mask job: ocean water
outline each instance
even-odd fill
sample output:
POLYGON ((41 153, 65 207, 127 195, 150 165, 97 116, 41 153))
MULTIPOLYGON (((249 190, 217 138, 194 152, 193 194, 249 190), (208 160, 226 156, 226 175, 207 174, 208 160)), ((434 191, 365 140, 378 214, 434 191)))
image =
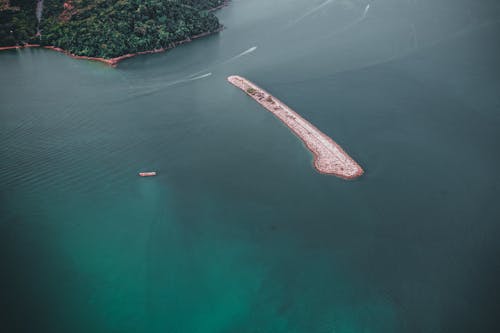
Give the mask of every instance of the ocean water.
POLYGON ((500 230, 500 129, 500 6, 497 1, 433 0, 326 0, 236 0, 217 14, 227 30, 165 53, 128 59, 114 69, 98 63, 75 60, 58 53, 36 49, 0 52, 0 331, 5 332, 114 332, 223 333, 492 332, 499 332, 500 230), (355 182, 315 173, 310 154, 296 137, 273 116, 224 80, 231 74, 243 75, 270 91, 338 142, 367 172, 355 182), (158 177, 139 178, 137 171, 158 170, 158 177))

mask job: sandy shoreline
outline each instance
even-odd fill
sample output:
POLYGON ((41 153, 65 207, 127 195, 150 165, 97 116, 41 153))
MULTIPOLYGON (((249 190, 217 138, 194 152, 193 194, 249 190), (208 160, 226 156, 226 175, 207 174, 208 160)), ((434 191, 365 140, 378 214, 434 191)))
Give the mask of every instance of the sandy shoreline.
POLYGON ((279 100, 258 86, 244 78, 239 76, 229 76, 228 81, 242 90, 282 121, 285 125, 291 129, 293 133, 303 141, 306 146, 314 155, 314 166, 318 172, 325 174, 334 175, 344 179, 354 179, 362 175, 364 171, 342 148, 329 137, 279 100))
POLYGON ((123 55, 113 58, 109 58, 81 56, 73 54, 61 48, 53 46, 43 46, 36 44, 28 44, 20 46, 21 45, 14 46, 0 47, 0 51, 5 50, 40 47, 51 50, 63 53, 75 59, 79 59, 102 62, 110 66, 115 67, 120 61, 134 57, 140 55, 148 54, 161 53, 174 48, 180 45, 190 42, 195 39, 201 38, 222 31, 225 27, 221 27, 214 31, 206 32, 196 35, 192 36, 180 41, 171 43, 170 45, 164 48, 150 50, 127 54, 123 55))

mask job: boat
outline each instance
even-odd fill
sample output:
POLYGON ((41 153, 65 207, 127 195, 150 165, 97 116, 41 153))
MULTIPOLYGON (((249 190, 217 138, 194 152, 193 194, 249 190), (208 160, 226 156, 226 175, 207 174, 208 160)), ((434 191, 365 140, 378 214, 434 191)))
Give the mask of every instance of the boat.
POLYGON ((139 176, 144 177, 148 177, 155 176, 158 174, 154 171, 150 171, 152 172, 139 172, 139 176))

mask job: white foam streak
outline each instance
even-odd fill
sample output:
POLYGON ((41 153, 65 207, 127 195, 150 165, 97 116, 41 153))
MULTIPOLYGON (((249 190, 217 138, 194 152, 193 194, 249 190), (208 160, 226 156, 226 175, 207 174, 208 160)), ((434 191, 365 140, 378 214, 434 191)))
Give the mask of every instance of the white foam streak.
POLYGON ((370 4, 368 4, 365 8, 364 12, 362 17, 365 18, 367 15, 370 8, 370 4))
POLYGON ((187 79, 183 81, 182 80, 179 82, 187 82, 197 80, 211 76, 213 74, 210 72, 199 76, 198 76, 188 79, 187 79))
POLYGON ((242 57, 253 52, 259 47, 256 46, 254 46, 242 52, 237 55, 230 58, 224 61, 217 63, 214 65, 208 68, 201 70, 190 75, 188 76, 191 77, 195 76, 211 68, 213 68, 221 65, 226 64, 237 59, 242 57))
POLYGON ((253 52, 257 49, 257 46, 254 46, 250 48, 231 58, 223 62, 223 63, 227 63, 229 62, 237 59, 253 52))
MULTIPOLYGON (((133 98, 144 96, 148 96, 154 94, 167 88, 175 85, 189 82, 201 79, 206 78, 212 75, 212 71, 204 74, 200 74, 204 72, 209 68, 206 69, 196 72, 182 79, 169 82, 165 83, 160 86, 158 86, 154 89, 141 93, 133 94, 133 98)), ((215 65, 216 66, 222 65, 228 63, 244 56, 253 52, 257 49, 257 46, 254 46, 226 60, 215 65)))
POLYGON ((319 5, 311 9, 301 16, 293 21, 289 26, 292 26, 298 23, 307 17, 315 13, 320 10, 327 5, 334 1, 335 0, 327 0, 325 1, 319 5))
POLYGON ((155 89, 150 90, 142 93, 137 93, 132 95, 131 97, 134 98, 147 96, 152 95, 165 89, 172 86, 197 80, 199 80, 210 76, 213 74, 210 72, 205 74, 185 79, 182 79, 174 81, 169 82, 160 86, 155 89))
POLYGON ((365 8, 361 16, 360 16, 356 19, 350 23, 345 26, 326 35, 321 39, 326 39, 338 34, 342 33, 356 26, 365 20, 369 11, 371 7, 369 3, 365 8))

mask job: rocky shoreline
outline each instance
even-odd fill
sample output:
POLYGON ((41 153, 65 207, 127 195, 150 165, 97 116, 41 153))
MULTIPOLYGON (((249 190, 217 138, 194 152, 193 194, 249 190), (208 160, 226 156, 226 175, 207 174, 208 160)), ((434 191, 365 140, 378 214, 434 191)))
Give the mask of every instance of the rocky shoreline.
POLYGON ((298 137, 303 141, 306 146, 314 155, 314 166, 318 172, 325 174, 333 175, 345 179, 354 179, 360 176, 364 173, 363 169, 336 143, 329 137, 283 103, 267 92, 250 81, 240 76, 228 76, 228 81, 243 91, 272 113, 288 127, 298 137))
POLYGON ((51 46, 44 46, 44 48, 49 49, 56 51, 61 52, 75 59, 81 59, 101 62, 111 66, 116 67, 118 63, 124 60, 140 55, 150 54, 161 53, 174 48, 178 46, 192 41, 196 39, 220 32, 224 29, 224 26, 214 31, 207 32, 192 36, 180 41, 172 43, 167 47, 163 48, 144 51, 122 55, 117 57, 108 59, 106 58, 95 57, 81 56, 73 54, 63 49, 57 47, 51 46))
POLYGON ((223 30, 224 28, 222 25, 220 28, 213 31, 206 32, 196 35, 192 36, 180 41, 172 43, 168 46, 164 48, 150 50, 127 54, 123 55, 113 58, 108 59, 99 57, 79 56, 72 53, 61 48, 54 46, 42 46, 38 44, 29 44, 13 46, 0 47, 0 51, 5 50, 28 48, 43 47, 43 48, 63 53, 75 59, 79 59, 102 62, 115 68, 119 62, 139 55, 161 53, 174 48, 178 46, 209 35, 217 33, 223 30))
MULTIPOLYGON (((181 45, 206 36, 220 32, 225 29, 223 25, 221 27, 213 31, 206 32, 192 36, 180 41, 171 43, 170 45, 164 48, 142 51, 123 55, 113 58, 108 58, 84 56, 77 55, 56 46, 42 46, 38 44, 30 44, 0 47, 0 51, 6 50, 41 47, 66 54, 72 58, 77 59, 87 60, 101 62, 115 68, 121 61, 140 55, 160 53, 167 51, 181 45)), ((210 12, 216 11, 226 6, 228 6, 231 0, 225 0, 221 5, 207 10, 210 12)))

